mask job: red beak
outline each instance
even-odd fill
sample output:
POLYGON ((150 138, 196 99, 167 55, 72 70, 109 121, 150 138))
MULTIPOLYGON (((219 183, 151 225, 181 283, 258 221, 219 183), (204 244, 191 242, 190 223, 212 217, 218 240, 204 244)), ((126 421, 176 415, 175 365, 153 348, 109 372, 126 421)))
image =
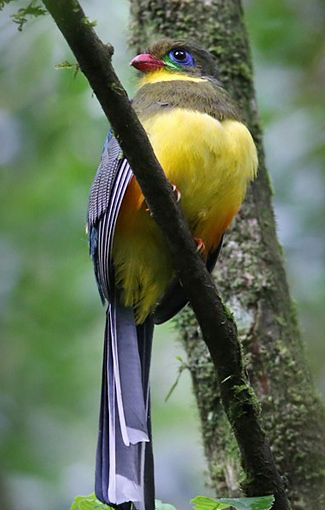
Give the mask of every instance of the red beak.
POLYGON ((165 66, 164 62, 159 60, 151 55, 152 54, 141 54, 132 59, 130 65, 139 70, 143 72, 155 71, 161 69, 165 66))

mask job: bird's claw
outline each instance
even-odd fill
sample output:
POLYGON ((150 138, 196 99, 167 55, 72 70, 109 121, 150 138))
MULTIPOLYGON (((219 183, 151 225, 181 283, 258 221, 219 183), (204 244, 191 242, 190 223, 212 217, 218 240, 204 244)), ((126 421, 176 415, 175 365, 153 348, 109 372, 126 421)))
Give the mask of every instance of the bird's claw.
POLYGON ((196 251, 201 254, 203 253, 205 249, 205 245, 204 241, 200 238, 194 238, 194 241, 197 247, 197 249, 196 251))
POLYGON ((145 212, 149 213, 152 218, 153 215, 149 207, 146 207, 145 210, 145 212))
MULTIPOLYGON (((172 191, 175 197, 177 203, 179 203, 181 199, 181 193, 175 184, 171 184, 172 191)), ((152 212, 151 212, 149 207, 147 206, 145 209, 146 213, 147 211, 152 217, 152 212)), ((147 205, 145 201, 143 202, 147 205)))
POLYGON ((172 190, 176 199, 177 204, 179 201, 180 203, 181 197, 181 193, 175 184, 171 184, 172 190))

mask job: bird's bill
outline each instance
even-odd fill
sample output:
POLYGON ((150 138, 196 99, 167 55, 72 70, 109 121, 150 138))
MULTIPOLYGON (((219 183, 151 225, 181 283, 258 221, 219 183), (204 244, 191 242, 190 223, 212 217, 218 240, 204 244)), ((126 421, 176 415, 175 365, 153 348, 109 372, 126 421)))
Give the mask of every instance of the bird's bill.
POLYGON ((138 54, 130 63, 130 65, 139 70, 143 72, 155 71, 161 69, 165 66, 164 62, 154 57, 150 54, 138 54))

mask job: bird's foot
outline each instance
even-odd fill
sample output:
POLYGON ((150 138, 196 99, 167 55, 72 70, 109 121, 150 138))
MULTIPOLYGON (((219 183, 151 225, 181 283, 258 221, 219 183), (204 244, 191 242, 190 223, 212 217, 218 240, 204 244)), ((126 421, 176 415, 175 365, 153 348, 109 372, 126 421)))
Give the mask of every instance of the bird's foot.
POLYGON ((153 215, 151 211, 146 202, 146 201, 144 202, 146 206, 145 208, 145 212, 149 213, 152 218, 153 215))
MULTIPOLYGON (((172 190, 173 193, 175 197, 177 203, 180 202, 181 198, 181 193, 175 184, 170 183, 172 190)), ((147 204, 146 201, 144 201, 145 207, 146 205, 145 210, 146 212, 150 213, 151 217, 152 215, 150 209, 147 204)))

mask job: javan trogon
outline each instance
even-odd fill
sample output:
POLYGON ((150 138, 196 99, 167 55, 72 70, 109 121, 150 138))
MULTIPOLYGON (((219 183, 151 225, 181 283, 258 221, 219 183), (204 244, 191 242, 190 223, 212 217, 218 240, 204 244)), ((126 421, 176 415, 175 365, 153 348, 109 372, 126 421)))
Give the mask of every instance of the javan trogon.
MULTIPOLYGON (((112 132, 110 132, 104 147, 100 164, 91 189, 88 213, 89 244, 101 299, 108 302, 105 338, 100 419, 96 463, 96 495, 99 500, 126 509, 133 503, 137 510, 154 510, 154 485, 150 414, 149 373, 153 325, 168 320, 186 304, 187 299, 174 271, 170 252, 163 237, 151 216, 138 184, 112 132)), ((237 107, 221 86, 214 60, 211 54, 195 44, 182 40, 163 39, 150 45, 146 54, 137 55, 130 64, 144 74, 132 103, 148 135, 154 151, 168 179, 180 196, 180 205, 210 271, 215 265, 223 236, 240 206, 245 195, 247 184, 255 176, 257 168, 257 154, 251 135, 241 120, 237 107)))

